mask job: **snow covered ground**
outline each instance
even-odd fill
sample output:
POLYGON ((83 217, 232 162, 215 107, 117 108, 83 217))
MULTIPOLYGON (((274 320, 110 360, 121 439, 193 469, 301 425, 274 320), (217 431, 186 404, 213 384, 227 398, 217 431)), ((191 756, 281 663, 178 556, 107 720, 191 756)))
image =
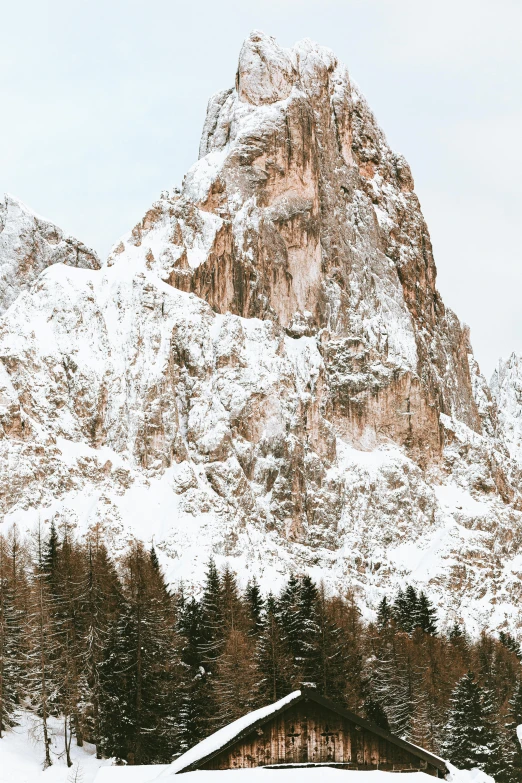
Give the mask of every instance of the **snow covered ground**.
MULTIPOLYGON (((326 767, 304 768, 300 767, 290 768, 284 769, 268 769, 260 768, 254 769, 214 771, 201 770, 184 774, 182 779, 163 773, 160 777, 161 783, 208 783, 390 783, 390 773, 382 771, 349 771, 326 767)), ((150 783, 154 778, 150 777, 150 767, 143 769, 143 775, 139 775, 138 768, 105 768, 100 770, 94 783, 150 783)), ((453 783, 493 783, 493 779, 478 770, 460 771, 451 766, 451 775, 448 779, 453 783)), ((430 779, 422 772, 408 773, 408 783, 426 783, 430 779)))
MULTIPOLYGON (((59 720, 51 719, 50 724, 52 739, 51 750, 52 766, 43 771, 44 754, 39 722, 32 714, 23 712, 19 717, 19 725, 8 731, 0 741, 0 783, 151 783, 156 780, 166 783, 219 783, 389 783, 389 773, 381 771, 346 771, 327 767, 305 768, 289 768, 285 770, 261 769, 225 771, 198 771, 185 773, 183 778, 175 778, 172 765, 114 766, 113 761, 96 759, 94 746, 87 743, 80 749, 73 743, 71 747, 73 767, 68 768, 65 761, 63 728, 59 720)), ((449 764, 451 783, 493 783, 493 779, 479 770, 461 771, 449 764)), ((408 783, 426 783, 427 779, 423 772, 409 774, 408 783)))
MULTIPOLYGON (((71 754, 74 764, 69 769, 65 761, 63 727, 60 721, 51 718, 50 725, 52 739, 51 748, 52 767, 43 771, 44 747, 41 735, 41 723, 33 714, 23 712, 18 718, 20 724, 6 733, 0 741, 0 783, 35 783, 42 781, 49 783, 92 783, 101 766, 111 764, 110 760, 96 760, 94 746, 87 743, 80 749, 73 743, 71 747, 71 754)), ((131 778, 130 783, 134 783, 131 778)))

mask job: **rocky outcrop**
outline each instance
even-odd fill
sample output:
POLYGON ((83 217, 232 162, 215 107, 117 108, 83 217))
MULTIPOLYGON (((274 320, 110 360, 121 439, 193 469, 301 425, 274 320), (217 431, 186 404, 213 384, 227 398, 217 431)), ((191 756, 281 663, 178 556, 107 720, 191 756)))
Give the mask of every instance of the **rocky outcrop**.
MULTIPOLYGON (((235 86, 210 99, 198 160, 178 190, 165 191, 139 224, 115 246, 102 270, 85 250, 54 257, 43 244, 0 323, 0 506, 5 522, 29 525, 38 518, 75 521, 80 531, 102 524, 116 548, 132 534, 155 539, 171 578, 198 579, 209 551, 271 584, 291 568, 308 569, 339 589, 358 589, 372 608, 383 592, 406 578, 430 589, 451 620, 462 616, 471 627, 513 625, 521 590, 522 517, 519 491, 520 467, 503 434, 503 420, 474 359, 467 330, 439 298, 430 240, 405 160, 392 152, 359 90, 331 52, 306 40, 287 51, 266 35, 254 32, 242 47, 235 86)), ((25 224, 21 221, 9 247, 24 247, 25 224)), ((65 251, 69 241, 62 238, 55 245, 65 251)))
POLYGON ((100 269, 100 263, 95 253, 77 240, 64 234, 57 226, 33 213, 20 201, 6 194, 0 205, 0 315, 15 301, 20 292, 30 286, 45 268, 56 263, 62 263, 84 269, 100 269))
POLYGON ((367 104, 331 51, 305 40, 290 50, 281 49, 273 39, 256 31, 244 44, 240 55, 235 88, 216 95, 209 103, 198 163, 187 175, 182 189, 154 207, 117 251, 138 247, 147 264, 172 285, 205 299, 216 312, 271 319, 292 336, 319 335, 332 395, 333 415, 341 431, 356 444, 372 446, 391 440, 405 447, 421 465, 440 458, 444 440, 438 414, 455 415, 478 433, 483 428, 473 396, 467 356, 467 338, 454 314, 446 310, 436 289, 436 272, 429 237, 406 161, 391 151, 367 104), (166 240, 157 254, 159 236, 166 240))

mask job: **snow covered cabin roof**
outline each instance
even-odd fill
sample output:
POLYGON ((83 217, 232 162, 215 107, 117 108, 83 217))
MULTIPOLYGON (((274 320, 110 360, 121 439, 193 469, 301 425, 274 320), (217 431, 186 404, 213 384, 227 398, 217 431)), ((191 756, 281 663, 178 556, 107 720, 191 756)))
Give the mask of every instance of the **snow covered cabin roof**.
POLYGON ((274 703, 249 713, 207 737, 171 763, 159 777, 197 770, 215 756, 244 738, 277 715, 282 713, 300 701, 310 700, 394 744, 435 767, 445 775, 447 771, 446 762, 442 759, 415 745, 404 740, 323 697, 313 687, 295 691, 274 703))

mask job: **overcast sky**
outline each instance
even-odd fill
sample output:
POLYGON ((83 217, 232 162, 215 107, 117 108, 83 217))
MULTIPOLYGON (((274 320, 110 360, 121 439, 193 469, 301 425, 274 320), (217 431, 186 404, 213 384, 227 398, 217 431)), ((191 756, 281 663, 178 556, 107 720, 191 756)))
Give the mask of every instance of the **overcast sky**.
POLYGON ((522 258, 520 234, 522 162, 522 2, 518 0, 437 0, 197 0, 125 0, 25 0, 19 3, 3 1, 0 28, 0 191, 10 192, 105 256, 116 239, 136 223, 163 189, 179 183, 196 158, 208 96, 233 84, 240 43, 254 27, 273 35, 285 46, 307 36, 333 49, 366 95, 393 148, 408 158, 433 241, 442 297, 471 328, 472 342, 483 371, 489 376, 499 356, 522 351, 522 258))

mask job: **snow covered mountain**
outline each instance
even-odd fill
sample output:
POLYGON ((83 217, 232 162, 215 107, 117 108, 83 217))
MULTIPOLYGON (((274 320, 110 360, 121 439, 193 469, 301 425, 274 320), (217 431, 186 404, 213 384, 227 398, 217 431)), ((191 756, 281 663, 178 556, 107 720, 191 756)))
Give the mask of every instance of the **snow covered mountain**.
POLYGON ((463 618, 469 627, 520 628, 517 606, 522 598, 522 513, 517 359, 496 375, 493 398, 473 356, 468 332, 440 298, 429 236, 406 161, 390 149, 360 91, 331 51, 305 40, 287 51, 263 33, 253 32, 241 49, 235 86, 210 99, 198 161, 186 175, 181 190, 166 191, 100 267, 93 253, 9 198, 0 214, 0 302, 6 309, 0 320, 0 507, 4 523, 29 527, 39 518, 75 521, 80 532, 97 523, 104 527, 116 550, 133 534, 155 542, 171 579, 199 580, 210 551, 245 575, 257 573, 266 586, 284 578, 291 568, 306 570, 338 589, 354 588, 372 609, 383 593, 406 580, 426 588, 450 621, 463 618))

